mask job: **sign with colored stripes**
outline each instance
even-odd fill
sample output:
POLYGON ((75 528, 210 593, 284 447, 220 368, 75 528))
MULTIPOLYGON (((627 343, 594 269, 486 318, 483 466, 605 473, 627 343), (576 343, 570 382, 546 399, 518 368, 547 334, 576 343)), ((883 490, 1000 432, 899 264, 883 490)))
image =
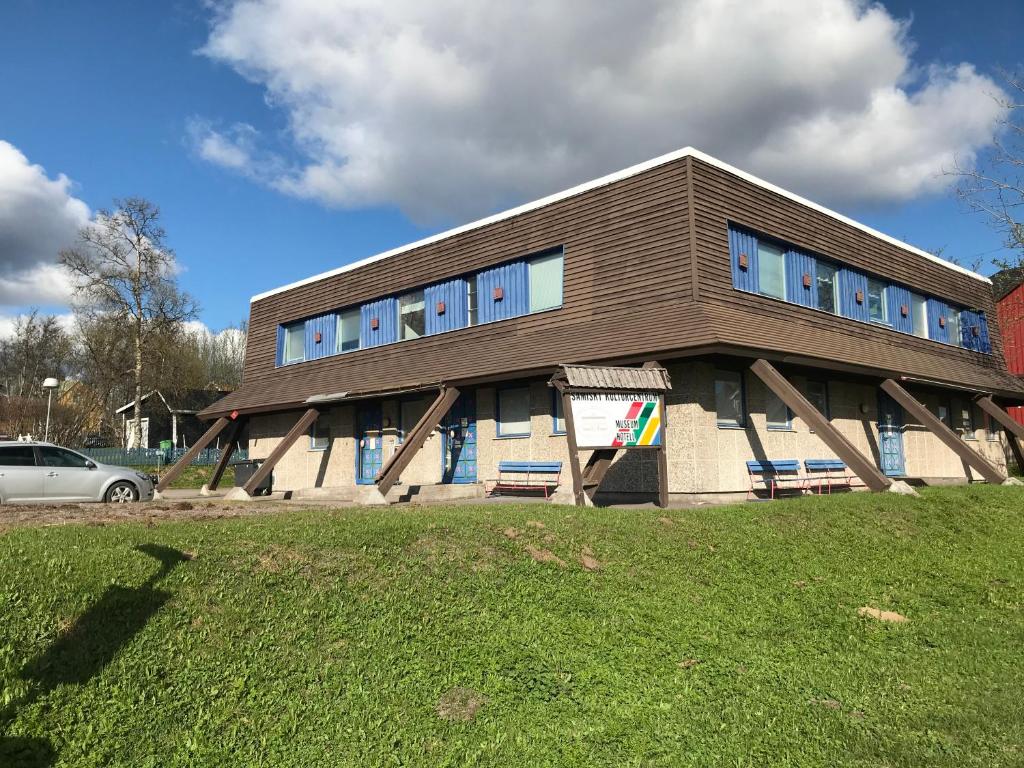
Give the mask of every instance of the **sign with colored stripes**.
POLYGON ((577 445, 582 448, 611 448, 656 447, 661 445, 662 433, 660 395, 656 393, 632 392, 604 392, 600 393, 571 393, 570 398, 577 445))

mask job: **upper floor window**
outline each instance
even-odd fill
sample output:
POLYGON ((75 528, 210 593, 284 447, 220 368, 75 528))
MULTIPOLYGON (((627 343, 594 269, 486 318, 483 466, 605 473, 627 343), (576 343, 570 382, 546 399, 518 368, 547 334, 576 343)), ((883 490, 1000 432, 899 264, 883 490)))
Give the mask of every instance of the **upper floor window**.
POLYGON ((477 277, 474 275, 467 280, 468 325, 474 326, 479 324, 478 284, 477 277))
POLYGON ((400 339, 408 339, 417 338, 425 334, 425 309, 424 294, 422 290, 417 290, 404 295, 399 299, 400 339))
POLYGON ((563 255, 561 250, 532 259, 528 264, 529 272, 529 312, 536 312, 562 306, 563 280, 563 255))
POLYGON ((928 319, 927 300, 921 295, 911 292, 911 313, 913 332, 914 335, 922 338, 928 338, 928 319))
POLYGON ((359 308, 354 308, 338 313, 338 323, 336 337, 336 345, 338 353, 358 349, 360 344, 360 319, 361 313, 359 308))
POLYGON ((949 343, 955 346, 962 346, 962 341, 959 312, 951 308, 946 317, 946 321, 948 333, 949 343))
POLYGON ((838 270, 833 265, 820 261, 816 266, 816 292, 817 308, 838 315, 838 270))
POLYGON ((303 361, 305 357, 305 322, 299 322, 285 326, 284 332, 285 336, 284 340, 283 363, 290 363, 303 361))
POLYGON ((867 296, 868 314, 871 321, 878 323, 888 323, 887 290, 887 285, 883 281, 873 278, 867 278, 867 296))
POLYGON ((761 293, 777 298, 785 299, 785 272, 784 253, 782 249, 767 243, 758 243, 758 279, 761 293))

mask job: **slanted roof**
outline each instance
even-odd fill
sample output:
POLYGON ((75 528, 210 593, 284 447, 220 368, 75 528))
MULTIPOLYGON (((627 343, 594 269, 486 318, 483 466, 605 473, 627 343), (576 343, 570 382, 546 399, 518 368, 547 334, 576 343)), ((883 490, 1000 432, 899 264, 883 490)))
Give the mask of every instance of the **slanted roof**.
MULTIPOLYGON (((152 390, 141 397, 141 402, 145 402, 154 395, 158 396, 168 409, 169 413, 180 414, 195 414, 230 393, 230 390, 208 389, 188 389, 180 391, 164 393, 159 390, 152 390)), ((135 401, 133 400, 115 410, 118 415, 134 408, 135 401)))
POLYGON ((587 389, 611 389, 633 391, 665 391, 671 389, 671 381, 668 373, 664 368, 656 367, 643 368, 575 365, 562 365, 562 375, 569 387, 587 389))

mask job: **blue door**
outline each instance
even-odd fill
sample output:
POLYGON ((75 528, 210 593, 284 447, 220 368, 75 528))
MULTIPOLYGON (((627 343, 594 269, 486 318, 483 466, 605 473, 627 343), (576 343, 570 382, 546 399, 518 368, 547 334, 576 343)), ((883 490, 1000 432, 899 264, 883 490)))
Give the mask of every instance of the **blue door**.
POLYGON ((442 454, 442 482, 447 483, 462 484, 475 483, 477 479, 477 437, 475 393, 462 393, 456 401, 442 422, 443 441, 442 454))
POLYGON ((359 406, 356 439, 356 484, 373 484, 376 476, 382 466, 382 420, 380 404, 366 404, 359 406))
POLYGON ((906 475, 903 439, 903 415, 902 408, 890 396, 883 392, 879 392, 878 410, 879 409, 878 425, 881 468, 885 475, 899 477, 906 475))

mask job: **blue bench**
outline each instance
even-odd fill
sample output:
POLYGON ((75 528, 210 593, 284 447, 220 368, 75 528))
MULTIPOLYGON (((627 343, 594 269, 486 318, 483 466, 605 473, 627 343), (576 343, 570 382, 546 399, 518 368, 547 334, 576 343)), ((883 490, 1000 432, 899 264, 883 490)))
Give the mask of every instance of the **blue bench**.
POLYGON ((770 500, 783 493, 791 493, 802 494, 805 487, 805 478, 800 475, 800 464, 798 459, 786 459, 782 460, 751 460, 746 462, 750 483, 746 499, 757 498, 756 491, 768 490, 770 500), (758 482, 764 485, 758 488, 758 482))
POLYGON ((562 465, 560 461, 549 462, 531 461, 500 461, 498 467, 499 478, 493 484, 489 493, 493 495, 511 491, 543 491, 545 499, 549 498, 550 492, 558 486, 562 465))
POLYGON ((855 477, 844 462, 838 459, 806 459, 803 464, 807 475, 807 484, 809 488, 817 483, 817 494, 822 494, 827 488, 827 493, 831 494, 833 487, 851 489, 855 477))

